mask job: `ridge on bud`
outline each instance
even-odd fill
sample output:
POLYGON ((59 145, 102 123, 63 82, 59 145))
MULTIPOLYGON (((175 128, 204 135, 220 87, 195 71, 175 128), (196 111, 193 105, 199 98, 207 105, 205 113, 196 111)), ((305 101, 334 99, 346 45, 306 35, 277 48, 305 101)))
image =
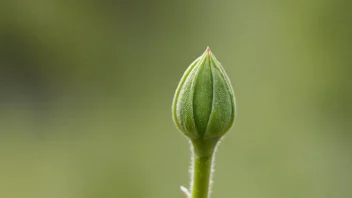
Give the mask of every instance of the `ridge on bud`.
POLYGON ((173 101, 172 109, 173 119, 178 129, 192 141, 201 140, 199 141, 216 140, 221 138, 233 125, 235 117, 235 101, 234 92, 230 81, 225 71, 208 47, 203 54, 192 63, 187 69, 183 75, 176 90, 173 101))

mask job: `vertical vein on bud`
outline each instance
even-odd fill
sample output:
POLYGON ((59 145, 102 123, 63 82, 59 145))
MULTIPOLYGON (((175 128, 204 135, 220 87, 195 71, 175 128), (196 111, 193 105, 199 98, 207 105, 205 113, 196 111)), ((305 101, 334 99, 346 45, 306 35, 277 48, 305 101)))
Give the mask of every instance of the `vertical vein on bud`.
MULTIPOLYGON (((205 64, 208 58, 207 54, 204 53, 201 57, 203 57, 202 58, 197 65, 197 66, 194 78, 192 83, 193 97, 191 101, 192 101, 192 110, 193 120, 195 125, 196 131, 198 137, 202 137, 202 134, 204 134, 203 124, 201 123, 200 119, 198 119, 199 108, 202 109, 202 107, 205 107, 202 101, 199 101, 198 95, 199 91, 199 86, 203 86, 205 84, 202 82, 198 83, 199 78, 201 80, 203 80, 199 77, 204 77, 200 75, 203 73, 206 65, 205 64)), ((199 97, 202 99, 203 99, 203 97, 199 97)))
MULTIPOLYGON (((212 104, 211 111, 209 115, 209 118, 207 123, 206 130, 204 134, 208 132, 209 127, 210 123, 209 120, 211 117, 214 111, 214 105, 215 107, 214 102, 215 89, 214 76, 213 67, 211 67, 212 84, 212 104)), ((205 138, 205 135, 204 136, 205 138)))
POLYGON ((227 75, 225 70, 221 65, 221 63, 217 60, 215 56, 212 57, 214 57, 213 60, 215 63, 216 66, 217 64, 219 65, 218 69, 222 72, 220 72, 221 74, 227 82, 227 87, 230 93, 232 98, 231 102, 233 107, 232 110, 232 121, 230 125, 227 129, 228 130, 232 127, 234 122, 235 122, 236 117, 235 113, 236 114, 235 110, 237 109, 236 106, 236 99, 233 87, 230 79, 227 75))
POLYGON ((220 69, 221 65, 219 65, 212 67, 213 71, 212 72, 214 80, 213 82, 214 90, 214 98, 212 110, 210 120, 211 120, 208 124, 207 130, 205 136, 207 138, 211 138, 220 137, 224 135, 232 125, 234 116, 234 105, 232 100, 233 96, 231 92, 229 92, 229 85, 224 76, 226 75, 220 69), (227 107, 223 105, 227 103, 231 108, 227 108, 227 107), (228 123, 226 124, 218 124, 216 123, 228 123))
MULTIPOLYGON (((212 91, 211 92, 211 109, 209 114, 208 117, 206 124, 206 128, 205 129, 204 134, 207 132, 210 118, 214 107, 214 83, 212 67, 211 60, 211 56, 208 57, 210 70, 211 84, 212 91)), ((208 53, 211 53, 209 47, 206 48, 209 50, 208 53)))
POLYGON ((212 108, 213 94, 213 82, 212 73, 211 66, 212 68, 210 57, 207 51, 203 54, 204 60, 199 66, 197 73, 194 90, 193 107, 194 112, 193 113, 196 126, 198 134, 203 139, 205 133, 207 129, 207 124, 209 121, 212 108))
POLYGON ((173 119, 176 125, 179 129, 180 130, 185 132, 187 131, 184 126, 180 123, 177 115, 177 105, 179 97, 179 95, 184 84, 188 78, 188 77, 194 68, 195 67, 197 66, 199 61, 200 61, 201 57, 199 57, 194 61, 192 62, 185 72, 184 71, 183 77, 180 82, 178 86, 178 89, 176 89, 176 92, 174 96, 173 103, 173 109, 172 107, 173 113, 173 119))

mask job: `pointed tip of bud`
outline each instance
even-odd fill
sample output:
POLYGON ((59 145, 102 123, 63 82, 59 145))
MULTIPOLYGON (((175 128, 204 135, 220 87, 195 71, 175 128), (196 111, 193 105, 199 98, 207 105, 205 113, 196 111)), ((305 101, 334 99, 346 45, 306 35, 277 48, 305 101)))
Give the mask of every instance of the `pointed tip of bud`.
POLYGON ((209 56, 211 53, 211 51, 209 46, 207 46, 206 51, 208 54, 209 56))

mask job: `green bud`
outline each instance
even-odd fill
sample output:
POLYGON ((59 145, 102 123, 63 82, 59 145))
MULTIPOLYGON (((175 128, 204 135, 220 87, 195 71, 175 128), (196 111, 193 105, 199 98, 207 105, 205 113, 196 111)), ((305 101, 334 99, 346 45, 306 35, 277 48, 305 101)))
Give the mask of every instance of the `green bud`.
POLYGON ((235 116, 235 103, 234 92, 229 79, 223 68, 212 53, 208 47, 205 52, 190 65, 182 77, 176 91, 173 101, 172 111, 174 121, 178 129, 193 142, 197 141, 218 140, 230 129, 234 122, 235 116))

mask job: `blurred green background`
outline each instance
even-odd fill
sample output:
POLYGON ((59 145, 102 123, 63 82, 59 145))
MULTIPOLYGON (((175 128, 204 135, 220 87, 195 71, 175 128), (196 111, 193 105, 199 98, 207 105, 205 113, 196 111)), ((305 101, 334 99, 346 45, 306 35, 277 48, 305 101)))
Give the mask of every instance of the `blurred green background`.
POLYGON ((183 0, 174 1, 156 0, 86 0, 0 0, 0 197, 7 198, 166 198, 181 198, 180 185, 189 185, 188 171, 190 158, 189 146, 186 140, 176 129, 171 118, 171 102, 179 80, 189 64, 209 46, 223 65, 231 79, 236 92, 238 112, 235 127, 230 131, 218 150, 214 177, 213 198, 352 198, 352 21, 352 0, 298 0, 294 1, 260 0, 195 1, 183 0))

